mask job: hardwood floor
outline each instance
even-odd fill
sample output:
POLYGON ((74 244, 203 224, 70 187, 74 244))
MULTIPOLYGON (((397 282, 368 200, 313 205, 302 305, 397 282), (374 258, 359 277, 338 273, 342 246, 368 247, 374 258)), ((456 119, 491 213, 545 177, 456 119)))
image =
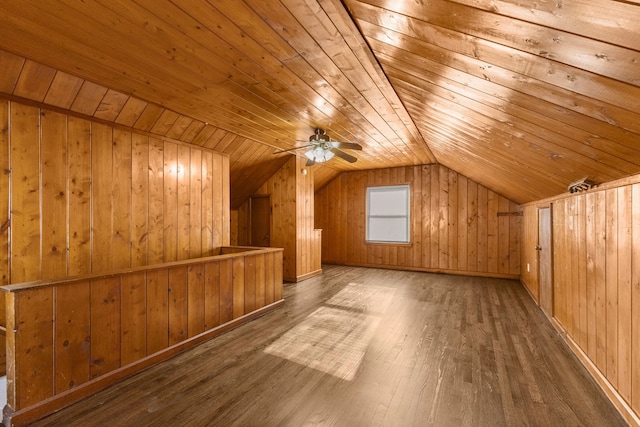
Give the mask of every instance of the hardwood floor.
POLYGON ((300 283, 285 285, 285 307, 180 355, 34 424, 38 425, 127 426, 230 426, 516 426, 613 426, 626 424, 564 344, 521 285, 516 281, 361 268, 324 266, 324 274, 300 283))

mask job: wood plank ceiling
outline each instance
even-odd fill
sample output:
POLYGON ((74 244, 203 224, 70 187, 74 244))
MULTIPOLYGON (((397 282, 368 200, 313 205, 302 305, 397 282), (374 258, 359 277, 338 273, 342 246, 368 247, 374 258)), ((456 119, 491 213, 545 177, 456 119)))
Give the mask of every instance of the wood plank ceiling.
POLYGON ((514 0, 389 1, 385 0, 285 0, 267 2, 260 0, 102 0, 78 2, 74 0, 9 0, 0 2, 0 48, 9 53, 0 54, 0 93, 74 110, 79 113, 228 153, 231 158, 232 206, 237 206, 266 180, 289 156, 275 151, 303 145, 315 127, 323 127, 334 139, 361 143, 364 148, 354 165, 339 159, 315 167, 317 188, 341 171, 424 164, 439 162, 522 204, 564 192, 569 183, 584 176, 600 183, 640 172, 640 1, 583 0, 525 3, 514 0))

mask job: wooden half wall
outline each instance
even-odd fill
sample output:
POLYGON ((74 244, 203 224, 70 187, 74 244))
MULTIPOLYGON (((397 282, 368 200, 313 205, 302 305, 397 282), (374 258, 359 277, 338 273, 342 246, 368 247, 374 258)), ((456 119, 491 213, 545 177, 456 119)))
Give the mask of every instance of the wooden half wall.
POLYGON ((4 409, 4 425, 11 426, 25 425, 163 360, 282 305, 282 249, 221 247, 216 252, 220 255, 53 281, 43 281, 5 286, 1 289, 7 295, 8 343, 7 405, 4 409))
POLYGON ((521 219, 518 205, 450 169, 440 165, 414 166, 343 173, 316 193, 316 227, 323 229, 322 250, 322 261, 329 263, 409 269, 428 271, 516 278, 520 272, 520 237, 521 219), (370 244, 365 241, 366 219, 366 188, 373 186, 402 185, 407 183, 411 189, 411 220, 410 243, 405 245, 387 244, 370 244))
POLYGON ((571 347, 631 425, 640 425, 640 174, 630 178, 603 185, 587 192, 555 198, 524 206, 523 265, 537 266, 528 273, 523 266, 522 281, 537 300, 539 294, 538 262, 535 248, 538 244, 538 207, 552 205, 553 271, 553 320, 571 347))
POLYGON ((6 172, 0 176, 1 198, 0 271, 4 284, 44 279, 56 279, 83 274, 106 272, 118 269, 207 256, 213 248, 229 244, 229 160, 227 156, 200 147, 154 138, 127 128, 118 127, 15 102, 0 101, 0 167, 6 172))

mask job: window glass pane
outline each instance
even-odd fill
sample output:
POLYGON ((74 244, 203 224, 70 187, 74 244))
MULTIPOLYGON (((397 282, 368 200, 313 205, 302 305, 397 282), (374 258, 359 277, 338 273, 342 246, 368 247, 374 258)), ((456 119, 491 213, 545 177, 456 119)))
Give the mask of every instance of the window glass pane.
POLYGON ((403 185, 401 186, 393 186, 371 187, 367 188, 367 241, 376 242, 384 242, 409 243, 409 185, 403 185))
POLYGON ((369 215, 379 216, 400 215, 407 215, 408 195, 408 187, 378 187, 376 188, 369 188, 369 215))
POLYGON ((369 221, 369 236, 368 240, 379 242, 408 242, 407 225, 407 218, 380 218, 372 217, 369 221))

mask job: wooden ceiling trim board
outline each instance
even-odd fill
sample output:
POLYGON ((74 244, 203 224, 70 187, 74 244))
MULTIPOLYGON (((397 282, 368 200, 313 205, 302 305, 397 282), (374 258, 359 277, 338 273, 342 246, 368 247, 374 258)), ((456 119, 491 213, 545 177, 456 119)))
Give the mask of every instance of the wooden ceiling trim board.
POLYGON ((152 133, 163 136, 166 135, 176 121, 181 115, 173 111, 168 109, 164 109, 162 113, 150 131, 152 133))
POLYGON ((125 126, 134 127, 135 123, 138 121, 148 105, 147 102, 134 97, 130 97, 122 108, 115 120, 116 123, 120 124, 125 126))
POLYGON ((194 119, 184 115, 180 115, 176 120, 168 131, 166 135, 171 138, 176 139, 180 139, 180 135, 181 137, 192 122, 194 122, 194 119))
POLYGON ((640 10, 636 7, 624 2, 620 2, 604 0, 574 0, 567 2, 552 2, 522 3, 515 0, 510 1, 494 0, 448 0, 461 4, 535 24, 558 29, 585 37, 633 49, 637 49, 640 44, 640 33, 634 31, 640 19, 640 10), (602 27, 606 27, 606 31, 602 31, 602 27))
POLYGON ((199 146, 204 146, 205 144, 211 137, 218 128, 217 128, 206 123, 202 123, 205 124, 198 134, 194 136, 192 143, 199 146))
POLYGON ((85 80, 72 105, 71 110, 81 114, 84 114, 93 117, 104 97, 107 92, 107 88, 91 82, 87 80, 85 80))
POLYGON ((389 2, 385 0, 365 0, 368 4, 394 12, 401 15, 410 16, 423 21, 427 21, 434 25, 474 36, 516 49, 628 83, 637 86, 640 73, 640 52, 576 35, 556 29, 551 32, 543 26, 513 19, 481 10, 443 0, 434 0, 426 4, 418 4, 414 2, 389 2), (609 62, 615 62, 617 67, 610 67, 609 62))
POLYGON ((396 58, 389 62, 385 56, 379 55, 389 76, 398 81, 403 79, 415 87, 449 100, 457 100, 456 103, 471 110, 480 112, 494 119, 513 127, 514 131, 519 130, 541 138, 556 146, 562 147, 561 150, 570 150, 566 156, 579 155, 600 162, 617 171, 616 175, 620 173, 632 174, 640 172, 640 157, 636 163, 630 162, 626 156, 618 157, 591 145, 586 145, 582 142, 560 134, 556 130, 565 127, 548 117, 538 115, 518 106, 505 105, 504 101, 500 100, 494 103, 495 97, 487 95, 491 91, 483 92, 475 89, 476 86, 485 84, 489 85, 493 83, 482 80, 471 85, 459 84, 442 76, 436 75, 433 79, 428 79, 430 74, 426 59, 419 70, 413 65, 396 58), (492 109, 483 113, 484 106, 492 109), (436 86, 431 81, 438 81, 436 86), (473 105, 477 103, 482 105, 473 105))
POLYGON ((0 91, 9 94, 13 93, 26 59, 3 50, 0 50, 0 67, 3 71, 0 75, 0 91))
POLYGON ((43 102, 64 109, 70 109, 74 101, 82 86, 83 80, 74 76, 68 74, 61 71, 57 71, 43 102))
POLYGON ((95 112, 94 116, 101 119, 109 121, 115 121, 115 120, 119 114, 129 98, 129 96, 111 89, 109 89, 95 112))
POLYGON ((192 143, 195 139, 202 131, 206 125, 205 123, 197 120, 192 120, 192 121, 182 134, 178 139, 187 142, 192 143))
POLYGON ((421 143, 429 158, 426 163, 434 162, 435 158, 398 96, 391 85, 356 24, 351 16, 345 8, 342 1, 332 0, 319 0, 320 5, 342 35, 345 41, 352 51, 356 55, 368 74, 373 79, 375 84, 381 91, 399 119, 397 123, 393 120, 389 122, 399 127, 403 126, 411 135, 411 139, 417 143, 421 143))
POLYGON ((164 108, 156 104, 148 103, 139 117, 134 124, 134 128, 150 132, 155 124, 159 119, 164 111, 164 108))
POLYGON ((44 99, 52 83, 56 73, 55 69, 45 66, 30 60, 25 61, 25 62, 13 92, 17 96, 42 102, 44 99))
MULTIPOLYGON (((475 75, 514 89, 526 91, 533 79, 552 85, 553 90, 545 89, 551 96, 563 100, 557 102, 601 120, 638 130, 637 119, 627 117, 630 113, 640 111, 640 88, 589 73, 558 63, 552 63, 536 56, 498 46, 491 42, 478 39, 469 40, 469 36, 450 32, 433 37, 434 32, 424 30, 434 26, 412 19, 408 34, 397 32, 400 28, 388 29, 369 22, 360 22, 365 36, 382 44, 389 44, 394 41, 396 47, 407 51, 412 50, 434 59, 441 58, 440 62, 466 73, 475 75), (521 77, 515 78, 510 72, 517 72, 521 77), (557 90, 561 90, 561 94, 556 94, 557 90), (575 102, 566 102, 577 98, 575 102)), ((539 95, 539 90, 528 91, 539 95)))

